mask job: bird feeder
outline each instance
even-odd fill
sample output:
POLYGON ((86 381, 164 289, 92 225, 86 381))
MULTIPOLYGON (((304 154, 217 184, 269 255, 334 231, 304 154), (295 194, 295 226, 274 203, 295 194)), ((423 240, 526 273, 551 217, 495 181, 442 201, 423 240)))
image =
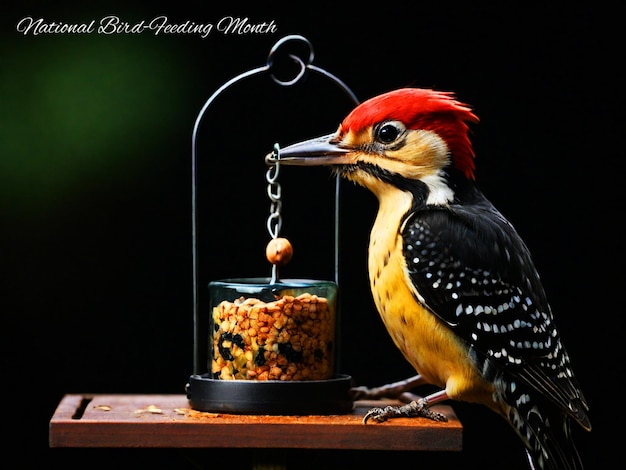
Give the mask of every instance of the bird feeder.
POLYGON ((265 247, 269 273, 267 277, 246 277, 215 280, 208 283, 209 308, 200 308, 199 293, 207 285, 201 285, 198 273, 198 239, 197 144, 200 124, 209 107, 224 90, 255 75, 270 74, 273 81, 280 86, 290 86, 299 82, 306 73, 313 72, 328 79, 344 91, 355 105, 358 101, 350 89, 338 78, 313 64, 314 54, 310 42, 302 36, 292 35, 280 39, 271 49, 265 65, 242 73, 220 86, 205 103, 196 119, 192 137, 192 219, 194 350, 193 372, 186 387, 187 397, 192 408, 201 411, 247 414, 335 414, 351 412, 353 404, 350 394, 351 377, 336 371, 339 348, 338 327, 339 319, 338 290, 339 176, 336 180, 334 215, 334 280, 298 279, 281 279, 279 268, 289 262, 292 252, 291 242, 280 236, 282 198, 279 179, 280 149, 277 143, 272 153, 264 158, 267 166, 267 196, 270 200, 270 209, 266 227, 270 235, 270 242, 265 247), (304 59, 289 53, 299 70, 295 77, 288 81, 279 80, 274 73, 274 57, 287 42, 301 42, 309 49, 309 57, 304 59), (206 364, 199 359, 207 353, 206 364), (208 323, 208 331, 199 326, 208 323))

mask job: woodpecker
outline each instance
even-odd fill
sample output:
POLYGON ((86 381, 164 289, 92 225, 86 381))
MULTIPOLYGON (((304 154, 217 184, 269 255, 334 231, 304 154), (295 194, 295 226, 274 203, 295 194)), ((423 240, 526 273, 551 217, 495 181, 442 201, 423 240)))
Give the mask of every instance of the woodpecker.
POLYGON ((469 136, 470 126, 479 120, 468 105, 457 100, 455 93, 416 88, 402 88, 372 98, 355 107, 332 134, 293 144, 279 151, 280 164, 307 166, 329 166, 344 178, 370 190, 378 199, 378 211, 371 230, 368 252, 369 280, 374 303, 392 340, 419 375, 404 384, 429 383, 441 390, 396 407, 372 408, 363 420, 381 422, 398 416, 442 418, 428 407, 447 399, 483 404, 507 420, 524 444, 531 470, 581 469, 583 465, 572 438, 571 421, 575 421, 586 430, 591 430, 588 406, 574 374, 529 249, 509 221, 492 205, 475 183, 475 154, 469 136))

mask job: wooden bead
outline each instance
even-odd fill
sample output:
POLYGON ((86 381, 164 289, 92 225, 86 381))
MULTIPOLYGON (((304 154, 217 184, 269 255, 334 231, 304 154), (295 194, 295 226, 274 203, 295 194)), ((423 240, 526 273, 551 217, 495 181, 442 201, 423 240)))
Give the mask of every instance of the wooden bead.
POLYGON ((266 248, 266 256, 269 262, 275 265, 281 266, 287 264, 291 259, 293 255, 293 248, 290 242, 285 238, 279 238, 271 239, 266 248))

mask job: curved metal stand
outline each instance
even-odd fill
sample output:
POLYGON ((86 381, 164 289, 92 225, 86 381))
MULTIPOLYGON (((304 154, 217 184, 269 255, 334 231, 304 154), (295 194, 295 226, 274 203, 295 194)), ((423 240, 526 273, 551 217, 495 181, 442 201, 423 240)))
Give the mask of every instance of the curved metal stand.
MULTIPOLYGON (((211 105, 220 94, 233 85, 242 81, 247 78, 269 72, 273 81, 280 86, 292 86, 299 82, 305 75, 307 71, 313 71, 332 81, 345 92, 355 105, 360 103, 354 94, 340 79, 323 69, 313 65, 314 53, 312 45, 305 37, 298 35, 289 35, 278 40, 270 50, 265 65, 244 72, 227 81, 214 92, 202 107, 195 121, 192 136, 192 234, 193 305, 193 326, 194 344, 193 371, 195 375, 200 374, 199 353, 200 336, 198 314, 199 316, 199 296, 197 225, 197 140, 202 119, 211 105), (290 80, 279 80, 273 72, 275 57, 279 50, 287 42, 298 41, 303 43, 309 48, 309 55, 305 60, 295 55, 289 54, 290 58, 299 65, 298 73, 290 80)), ((338 246, 339 232, 339 175, 336 179, 335 208, 335 249, 334 260, 335 282, 338 286, 338 268, 339 250, 338 246)))

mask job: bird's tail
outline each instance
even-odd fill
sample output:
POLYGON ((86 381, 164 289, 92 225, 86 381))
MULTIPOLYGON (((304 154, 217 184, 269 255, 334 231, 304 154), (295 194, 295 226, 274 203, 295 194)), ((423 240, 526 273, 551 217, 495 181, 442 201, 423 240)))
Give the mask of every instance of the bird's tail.
POLYGON ((525 444, 531 470, 583 470, 583 464, 575 445, 572 435, 571 424, 571 417, 551 403, 534 397, 533 399, 524 404, 509 408, 508 418, 515 431, 525 444))

